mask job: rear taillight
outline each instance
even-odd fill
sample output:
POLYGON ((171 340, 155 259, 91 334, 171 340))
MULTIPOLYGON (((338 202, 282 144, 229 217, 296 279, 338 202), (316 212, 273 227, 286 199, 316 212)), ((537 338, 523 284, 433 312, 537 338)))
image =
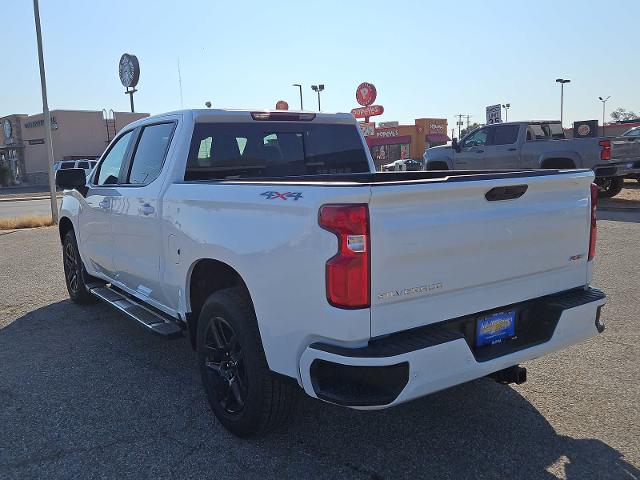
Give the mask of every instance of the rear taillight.
POLYGON ((599 144, 601 148, 600 156, 601 160, 610 160, 611 158, 611 141, 609 140, 600 140, 599 144))
POLYGON ((326 293, 328 302, 335 307, 352 309, 369 307, 370 303, 369 250, 369 217, 367 204, 329 204, 321 207, 319 211, 319 226, 335 234, 338 239, 338 253, 326 262, 326 293))
POLYGON ((596 215, 598 192, 598 187, 595 183, 591 183, 591 215, 590 236, 589 247, 588 260, 591 260, 595 257, 596 251, 597 223, 596 219, 596 215))

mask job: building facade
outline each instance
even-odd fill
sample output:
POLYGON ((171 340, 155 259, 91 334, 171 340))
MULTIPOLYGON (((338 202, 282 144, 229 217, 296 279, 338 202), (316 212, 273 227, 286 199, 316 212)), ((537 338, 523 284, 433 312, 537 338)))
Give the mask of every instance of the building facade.
POLYGON ((448 124, 446 119, 438 118, 421 118, 415 120, 413 125, 401 125, 397 122, 380 122, 376 127, 374 123, 359 123, 374 160, 377 170, 381 170, 382 166, 397 160, 412 159, 422 161, 422 157, 426 148, 447 143, 450 139, 447 135, 448 124))
MULTIPOLYGON (((117 131, 133 121, 150 116, 146 113, 113 112, 111 116, 99 111, 53 110, 51 116, 52 143, 55 161, 79 159, 94 159, 100 156, 117 131)), ((3 135, 0 139, 0 165, 8 169, 10 173, 9 184, 27 183, 34 184, 46 184, 48 180, 47 154, 45 144, 44 115, 40 114, 34 115, 15 114, 0 118, 3 135)))

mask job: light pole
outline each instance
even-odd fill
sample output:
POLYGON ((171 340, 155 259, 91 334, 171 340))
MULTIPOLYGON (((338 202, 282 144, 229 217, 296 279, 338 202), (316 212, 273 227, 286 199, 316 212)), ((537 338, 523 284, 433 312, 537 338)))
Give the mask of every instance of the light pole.
POLYGON ((510 107, 511 106, 510 103, 505 103, 507 104, 503 104, 502 107, 503 108, 505 109, 505 122, 508 122, 508 110, 510 107))
POLYGON ((303 110, 303 102, 302 85, 300 84, 294 84, 291 86, 297 87, 299 88, 300 102, 300 110, 303 110))
POLYGON ((320 93, 324 90, 324 84, 321 84, 317 85, 312 85, 311 87, 313 91, 317 92, 318 102, 318 111, 322 111, 321 110, 320 93))
POLYGON ((34 0, 33 3, 38 53, 39 66, 41 83, 41 89, 46 143, 45 147, 47 155, 50 197, 51 213, 53 222, 58 224, 58 210, 57 205, 55 180, 53 171, 54 157, 52 142, 51 127, 51 118, 48 106, 46 84, 45 67, 44 62, 38 0, 34 0))
POLYGON ((608 97, 604 98, 600 95, 599 99, 602 103, 602 135, 605 136, 605 108, 606 102, 612 97, 610 96, 606 96, 608 97))
POLYGON ((570 83, 571 80, 568 79, 558 78, 557 77, 556 82, 561 84, 561 116, 560 118, 561 122, 561 126, 563 126, 563 88, 565 83, 570 83))

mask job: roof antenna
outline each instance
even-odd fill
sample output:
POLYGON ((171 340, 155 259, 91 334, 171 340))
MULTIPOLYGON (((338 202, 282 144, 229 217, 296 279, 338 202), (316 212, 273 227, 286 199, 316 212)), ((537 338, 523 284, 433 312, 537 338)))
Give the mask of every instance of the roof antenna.
POLYGON ((183 93, 181 75, 179 57, 177 60, 177 67, 179 84, 180 96, 180 106, 182 110, 184 108, 183 103, 183 93))

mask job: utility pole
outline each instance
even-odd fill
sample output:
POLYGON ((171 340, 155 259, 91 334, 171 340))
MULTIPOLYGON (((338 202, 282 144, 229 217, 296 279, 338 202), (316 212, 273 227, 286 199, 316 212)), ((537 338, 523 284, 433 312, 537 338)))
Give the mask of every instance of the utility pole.
POLYGON ((572 81, 568 79, 558 78, 556 80, 557 83, 560 83, 561 89, 561 113, 560 111, 561 115, 560 119, 561 121, 561 126, 563 126, 563 93, 564 85, 565 83, 569 83, 572 81))
POLYGON ((318 109, 319 113, 321 111, 320 94, 324 89, 325 88, 324 84, 320 84, 318 85, 312 85, 311 87, 313 91, 317 92, 318 104, 318 109))
POLYGON ((465 115, 461 114, 456 115, 456 117, 458 117, 457 123, 458 129, 458 139, 460 139, 461 131, 461 126, 463 125, 462 118, 465 115))
POLYGON ((472 115, 468 115, 468 114, 464 117, 466 117, 466 127, 467 131, 469 130, 470 122, 469 120, 472 115))
POLYGON ((46 84, 45 67, 44 62, 40 21, 39 7, 38 0, 33 0, 34 16, 37 40, 38 56, 41 84, 41 88, 45 133, 45 137, 48 167, 51 213, 53 222, 58 224, 58 212, 55 181, 53 170, 54 158, 51 129, 51 118, 48 106, 46 84))
POLYGON ((603 107, 602 114, 602 135, 605 136, 605 108, 606 102, 612 97, 610 96, 606 96, 608 97, 604 98, 600 96, 599 99, 602 103, 602 109, 603 107))
POLYGON ((300 102, 300 110, 303 110, 303 100, 302 85, 300 84, 294 84, 291 86, 297 87, 299 88, 300 102))

